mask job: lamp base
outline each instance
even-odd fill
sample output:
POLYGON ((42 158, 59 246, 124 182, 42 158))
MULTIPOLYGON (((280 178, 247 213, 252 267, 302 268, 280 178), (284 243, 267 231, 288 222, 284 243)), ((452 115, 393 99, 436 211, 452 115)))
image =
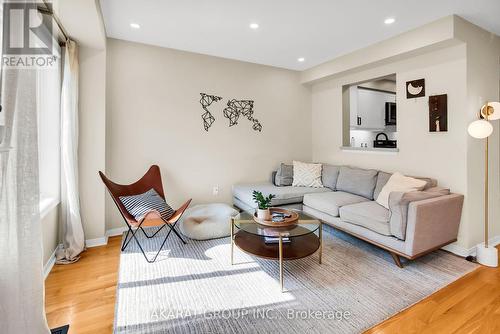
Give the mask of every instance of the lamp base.
POLYGON ((491 246, 487 247, 486 248, 484 244, 480 244, 482 245, 477 246, 477 262, 483 265, 491 267, 498 267, 498 252, 497 248, 491 246))

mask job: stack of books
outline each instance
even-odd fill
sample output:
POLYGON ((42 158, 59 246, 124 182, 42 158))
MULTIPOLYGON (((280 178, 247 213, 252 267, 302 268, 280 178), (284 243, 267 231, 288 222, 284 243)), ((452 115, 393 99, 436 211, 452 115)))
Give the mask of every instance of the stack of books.
MULTIPOLYGON (((279 237, 264 237, 266 245, 267 244, 278 244, 279 242, 279 237)), ((290 243, 291 241, 292 240, 288 237, 282 237, 282 242, 285 243, 290 243)))

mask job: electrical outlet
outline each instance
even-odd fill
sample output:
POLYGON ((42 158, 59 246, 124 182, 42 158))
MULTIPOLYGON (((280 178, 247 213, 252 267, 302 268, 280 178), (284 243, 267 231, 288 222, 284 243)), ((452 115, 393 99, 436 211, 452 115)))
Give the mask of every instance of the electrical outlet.
POLYGON ((219 186, 217 185, 213 187, 213 191, 212 192, 213 196, 217 196, 219 193, 219 186))

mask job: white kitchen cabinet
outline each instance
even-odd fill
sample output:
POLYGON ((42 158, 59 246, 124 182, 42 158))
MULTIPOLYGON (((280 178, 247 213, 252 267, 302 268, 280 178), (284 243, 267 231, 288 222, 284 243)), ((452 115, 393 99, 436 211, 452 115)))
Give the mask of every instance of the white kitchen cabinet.
POLYGON ((351 113, 350 118, 350 126, 359 129, 385 129, 385 102, 396 102, 396 95, 394 94, 368 89, 359 88, 355 86, 352 86, 350 92, 350 109, 351 113))

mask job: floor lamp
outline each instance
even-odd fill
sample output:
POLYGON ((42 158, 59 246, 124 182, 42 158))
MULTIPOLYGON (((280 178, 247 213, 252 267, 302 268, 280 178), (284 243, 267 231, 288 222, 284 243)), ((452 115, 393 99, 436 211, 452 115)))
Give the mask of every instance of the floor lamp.
POLYGON ((489 226, 488 222, 489 214, 488 200, 489 196, 488 166, 489 158, 488 152, 489 146, 489 137, 493 131, 493 127, 490 121, 496 120, 500 119, 500 102, 492 102, 490 103, 486 103, 481 109, 479 117, 480 119, 473 122, 468 126, 468 133, 473 137, 479 139, 485 139, 485 168, 484 191, 484 244, 479 245, 477 248, 477 262, 484 265, 492 267, 498 267, 498 251, 494 246, 488 245, 488 230, 489 226))

